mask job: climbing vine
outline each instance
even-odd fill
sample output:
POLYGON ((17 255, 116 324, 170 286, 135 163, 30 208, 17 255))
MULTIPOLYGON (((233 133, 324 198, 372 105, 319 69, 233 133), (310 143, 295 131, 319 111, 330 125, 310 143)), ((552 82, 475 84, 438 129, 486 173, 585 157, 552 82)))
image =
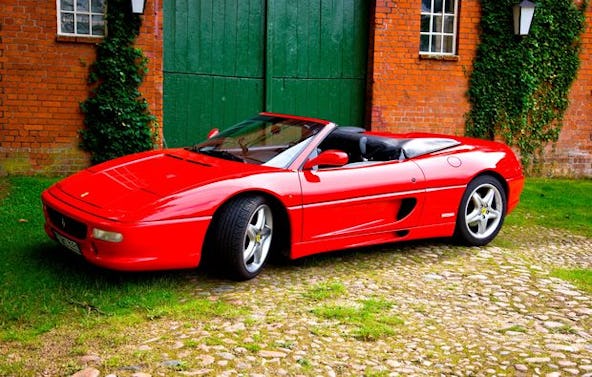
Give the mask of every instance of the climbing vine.
POLYGON ((518 147, 523 165, 527 168, 536 167, 547 143, 557 141, 560 132, 565 111, 568 106, 568 93, 579 67, 580 38, 585 26, 585 10, 588 5, 588 0, 581 1, 577 6, 573 0, 537 0, 535 14, 529 35, 522 38, 513 34, 512 6, 518 4, 518 0, 506 0, 488 1, 482 0, 481 4, 482 12, 481 25, 481 39, 470 80, 468 95, 472 108, 466 115, 468 135, 491 139, 498 134, 510 145, 518 147))
POLYGON ((147 59, 140 49, 134 48, 134 42, 139 33, 141 22, 140 16, 132 13, 129 0, 108 0, 106 16, 108 31, 102 42, 97 45, 97 58, 90 68, 89 83, 92 87, 90 95, 81 105, 81 109, 85 116, 84 122, 85 128, 80 131, 82 149, 91 153, 91 162, 94 164, 127 154, 152 149, 155 142, 155 126, 156 118, 150 114, 147 101, 142 97, 139 88, 147 71, 147 59))

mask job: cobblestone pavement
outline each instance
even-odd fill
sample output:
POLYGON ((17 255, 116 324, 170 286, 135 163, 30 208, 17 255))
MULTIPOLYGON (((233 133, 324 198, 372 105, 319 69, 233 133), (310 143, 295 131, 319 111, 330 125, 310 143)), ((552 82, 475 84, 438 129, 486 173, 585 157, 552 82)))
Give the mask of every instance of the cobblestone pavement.
POLYGON ((233 317, 216 317, 207 321, 190 320, 172 322, 162 318, 137 329, 134 338, 109 350, 96 350, 77 358, 81 368, 77 376, 302 376, 592 376, 592 296, 549 274, 555 268, 592 268, 592 239, 541 229, 527 235, 520 234, 520 229, 508 227, 503 238, 508 242, 515 235, 528 240, 515 247, 490 246, 479 248, 458 247, 436 241, 388 246, 350 253, 342 252, 281 266, 269 266, 260 277, 245 283, 214 282, 195 276, 195 297, 230 303, 245 314, 233 317), (129 364, 121 366, 113 360, 117 354, 129 364), (375 324, 373 329, 364 328, 370 323, 375 324))

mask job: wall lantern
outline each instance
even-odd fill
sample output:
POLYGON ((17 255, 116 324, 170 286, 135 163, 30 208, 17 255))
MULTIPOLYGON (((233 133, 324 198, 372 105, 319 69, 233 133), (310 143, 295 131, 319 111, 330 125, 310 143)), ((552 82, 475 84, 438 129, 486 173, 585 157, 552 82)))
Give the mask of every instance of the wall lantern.
POLYGON ((132 12, 135 14, 144 14, 144 12, 145 4, 146 0, 131 0, 132 6, 132 12))
POLYGON ((528 35, 533 18, 536 6, 532 1, 524 0, 513 7, 514 31, 515 35, 523 36, 528 35))

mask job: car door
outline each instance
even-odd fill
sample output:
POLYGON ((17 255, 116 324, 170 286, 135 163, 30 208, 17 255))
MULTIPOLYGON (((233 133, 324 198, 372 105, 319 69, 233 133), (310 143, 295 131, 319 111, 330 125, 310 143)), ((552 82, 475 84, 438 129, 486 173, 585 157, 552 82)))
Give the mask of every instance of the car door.
POLYGON ((413 161, 392 161, 379 163, 365 163, 349 166, 304 170, 299 173, 303 198, 303 206, 302 243, 319 243, 330 242, 336 248, 373 243, 372 239, 380 239, 386 242, 393 239, 418 223, 425 189, 425 181, 423 173, 413 161))

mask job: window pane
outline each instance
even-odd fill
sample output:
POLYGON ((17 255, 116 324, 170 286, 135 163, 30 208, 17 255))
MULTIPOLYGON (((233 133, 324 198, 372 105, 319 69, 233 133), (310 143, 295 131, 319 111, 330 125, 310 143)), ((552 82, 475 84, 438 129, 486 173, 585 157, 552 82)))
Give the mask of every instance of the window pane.
POLYGON ((431 12, 431 4, 432 0, 422 0, 422 6, 421 11, 427 13, 427 12, 431 12))
POLYGON ((447 53, 451 53, 454 51, 453 46, 453 37, 451 36, 445 36, 444 39, 444 48, 443 52, 447 53))
POLYGON ((104 21, 103 16, 99 16, 93 15, 92 18, 92 35, 103 36, 104 34, 104 21))
POLYGON ((438 35, 433 35, 432 37, 432 41, 431 52, 440 53, 441 53, 442 49, 442 36, 438 35))
POLYGON ((58 32, 62 34, 69 34, 85 36, 105 36, 105 11, 107 0, 57 0, 57 4, 60 16, 59 23, 58 32))
POLYGON ((430 21, 431 17, 427 15, 422 15, 421 18, 421 32, 429 32, 430 30, 430 21))
POLYGON ((455 0, 445 0, 445 12, 450 14, 454 14, 455 2, 455 0))
POLYGON ((430 44, 430 36, 428 35, 422 34, 420 37, 420 51, 423 52, 429 52, 430 44))
POLYGON ((61 32, 64 33, 72 34, 75 32, 74 23, 74 15, 71 13, 62 13, 60 22, 61 24, 61 32))
POLYGON ((457 13, 458 0, 422 0, 421 5, 420 44, 420 53, 425 54, 452 54, 456 53, 457 31, 455 28, 457 13))
POLYGON ((90 34, 90 22, 89 17, 90 16, 86 15, 77 14, 76 19, 76 33, 79 34, 86 35, 90 34))
POLYGON ((77 0, 77 6, 76 10, 79 12, 88 12, 90 9, 89 4, 89 0, 77 0))
POLYGON ((102 0, 91 0, 91 9, 93 13, 103 13, 104 11, 104 1, 102 0))
POLYGON ((60 5, 60 9, 63 11, 73 11, 74 9, 74 4, 73 0, 61 0, 60 5))
POLYGON ((443 9, 443 0, 434 0, 434 8, 433 13, 442 13, 443 9))
POLYGON ((442 16, 434 16, 433 19, 433 26, 432 31, 435 32, 442 32, 442 16))
POLYGON ((445 16, 444 19, 444 32, 447 33, 453 33, 454 19, 454 17, 452 16, 445 16))

